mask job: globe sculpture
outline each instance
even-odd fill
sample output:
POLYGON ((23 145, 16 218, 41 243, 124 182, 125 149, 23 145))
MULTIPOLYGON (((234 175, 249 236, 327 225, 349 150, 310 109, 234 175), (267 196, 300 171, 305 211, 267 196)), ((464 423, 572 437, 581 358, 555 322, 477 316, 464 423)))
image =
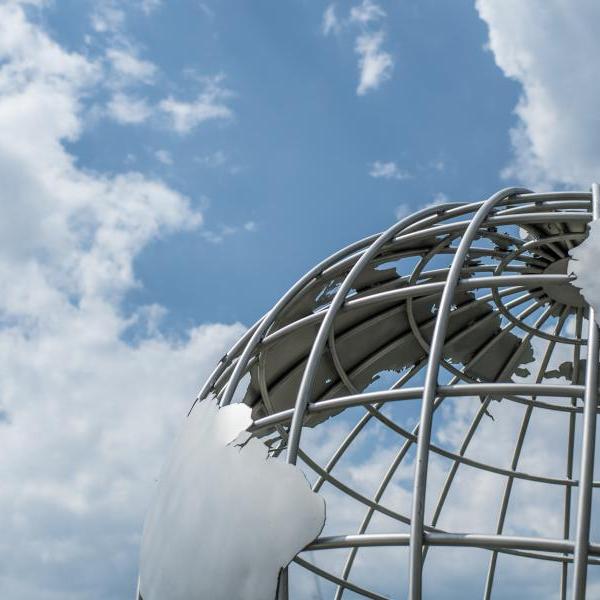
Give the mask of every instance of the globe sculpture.
POLYGON ((600 484, 594 477, 595 434, 598 388, 599 339, 593 311, 575 286, 569 269, 570 253, 587 238, 589 222, 598 218, 599 190, 595 185, 590 192, 535 193, 521 188, 504 189, 484 201, 433 205, 399 221, 383 233, 369 236, 333 254, 309 271, 246 333, 217 366, 199 394, 198 402, 215 397, 222 406, 241 401, 252 408, 251 434, 266 444, 273 459, 298 465, 326 501, 327 517, 324 532, 295 557, 279 579, 278 598, 472 598, 521 598, 520 590, 554 590, 554 597, 580 599, 600 592, 595 568, 600 562, 600 543, 594 543, 593 492, 600 484))

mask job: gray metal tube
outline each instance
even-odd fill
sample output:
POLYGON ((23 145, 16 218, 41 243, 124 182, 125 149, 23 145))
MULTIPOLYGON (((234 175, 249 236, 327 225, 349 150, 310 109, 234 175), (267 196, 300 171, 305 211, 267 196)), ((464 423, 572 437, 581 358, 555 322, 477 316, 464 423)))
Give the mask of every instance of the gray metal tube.
POLYGON ((497 203, 508 196, 529 191, 521 188, 509 188, 495 194, 482 204, 467 228, 454 257, 452 264, 440 302, 438 316, 432 338, 422 400, 413 492, 413 499, 411 515, 411 528, 409 552, 409 592, 408 596, 410 600, 421 600, 423 555, 422 553, 424 526, 425 498, 433 408, 437 390, 439 370, 451 306, 464 262, 471 244, 483 222, 497 203))
POLYGON ((419 212, 398 222, 379 236, 375 242, 366 250, 348 273, 334 297, 321 324, 312 346, 306 365, 299 388, 290 429, 287 450, 287 463, 296 464, 302 427, 306 408, 310 400, 314 378, 333 323, 338 312, 342 306, 353 283, 372 258, 377 255, 381 248, 399 232, 406 227, 419 221, 425 217, 440 212, 440 207, 432 207, 419 212))
MULTIPOLYGON (((586 595, 586 588, 592 501, 595 442, 598 399, 599 333, 595 318, 595 310, 590 305, 589 314, 588 347, 585 380, 585 386, 580 477, 573 574, 573 600, 584 600, 586 595)), ((600 216, 600 186, 596 182, 592 186, 592 198, 593 219, 597 220, 600 216)))

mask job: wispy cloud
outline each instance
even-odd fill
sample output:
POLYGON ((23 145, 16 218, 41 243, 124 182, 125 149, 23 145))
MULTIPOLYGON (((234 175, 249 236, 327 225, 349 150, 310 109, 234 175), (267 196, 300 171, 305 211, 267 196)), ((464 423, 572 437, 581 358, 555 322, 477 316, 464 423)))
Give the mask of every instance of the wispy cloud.
POLYGON ((96 2, 91 17, 92 28, 98 33, 115 33, 121 29, 125 21, 125 13, 118 3, 111 0, 101 0, 100 2, 96 2))
POLYGON ((394 215, 398 221, 416 211, 424 208, 428 208, 448 203, 450 198, 443 192, 437 192, 430 201, 420 205, 417 210, 412 204, 405 202, 398 205, 394 211, 394 215))
POLYGON ((413 212, 412 207, 407 203, 402 203, 396 207, 394 212, 395 218, 399 221, 413 212))
POLYGON ((231 96, 231 92, 221 86, 222 76, 204 79, 204 89, 193 101, 178 100, 171 96, 159 102, 159 109, 163 112, 172 128, 180 134, 186 134, 204 121, 219 119, 230 119, 233 115, 232 110, 225 104, 225 100, 231 96))
POLYGON ((386 15, 385 11, 378 5, 370 0, 363 0, 363 2, 359 5, 352 7, 350 11, 350 21, 352 22, 359 23, 364 25, 372 22, 376 22, 384 18, 386 15))
POLYGON ((216 230, 204 229, 199 233, 205 240, 213 244, 220 244, 225 241, 225 239, 240 233, 242 232, 255 233, 258 229, 258 225, 253 221, 248 221, 239 226, 223 225, 216 230))
POLYGON ((407 179, 411 177, 411 174, 407 171, 400 168, 395 162, 391 161, 386 162, 380 161, 374 161, 370 166, 369 175, 374 178, 392 179, 401 180, 407 179))
POLYGON ((197 163, 205 167, 212 168, 216 168, 222 166, 226 164, 228 160, 227 155, 222 150, 218 150, 213 153, 202 156, 196 157, 195 160, 197 163))
POLYGON ((330 4, 324 11, 322 20, 321 29, 322 33, 326 36, 332 33, 338 33, 341 29, 341 24, 337 16, 336 12, 336 8, 334 4, 330 4))
POLYGON ((382 83, 391 78, 394 62, 392 55, 384 49, 385 33, 381 24, 387 15, 381 6, 370 0, 363 0, 363 2, 351 8, 347 18, 343 19, 338 18, 334 4, 330 4, 326 9, 323 15, 321 28, 323 35, 336 34, 345 29, 358 29, 354 47, 355 51, 358 56, 359 82, 356 90, 358 95, 363 95, 380 87, 382 83))
POLYGON ((155 77, 157 70, 156 64, 140 58, 130 49, 112 47, 106 51, 106 56, 114 73, 119 79, 119 84, 144 83, 152 83, 155 77))
POLYGON ((433 206, 446 203, 449 202, 449 198, 446 193, 441 192, 437 192, 434 196, 432 200, 428 205, 429 206, 433 206))
POLYGON ((359 57, 360 79, 357 89, 357 95, 363 95, 371 90, 377 89, 382 83, 390 78, 393 66, 393 61, 392 57, 389 53, 382 50, 382 46, 384 39, 384 35, 382 31, 361 34, 356 41, 355 50, 359 57))
POLYGON ((167 151, 163 149, 162 149, 155 151, 155 156, 158 161, 165 165, 171 165, 173 164, 173 160, 171 154, 167 151))
MULTIPOLYGON (((169 128, 182 135, 188 134, 202 123, 212 120, 225 120, 233 118, 233 111, 225 102, 231 93, 219 85, 221 77, 205 79, 204 88, 192 101, 179 100, 171 95, 157 103, 152 103, 141 95, 123 91, 114 92, 108 101, 104 115, 123 125, 131 125, 149 122, 155 126, 169 128)), ((218 166, 219 155, 212 156, 212 162, 207 158, 206 166, 218 166)))
POLYGON ((123 124, 139 124, 148 120, 152 114, 154 112, 145 99, 136 97, 120 92, 113 95, 107 105, 108 115, 117 122, 123 124))
POLYGON ((139 5, 141 9, 144 13, 148 15, 152 13, 162 6, 164 0, 139 0, 139 5))

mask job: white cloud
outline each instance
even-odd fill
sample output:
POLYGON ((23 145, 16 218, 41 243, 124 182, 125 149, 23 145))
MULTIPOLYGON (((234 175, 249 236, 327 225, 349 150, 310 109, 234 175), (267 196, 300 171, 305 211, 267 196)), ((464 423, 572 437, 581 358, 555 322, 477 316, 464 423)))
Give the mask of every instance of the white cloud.
POLYGON ((395 209, 394 213, 396 220, 400 221, 400 220, 414 212, 411 206, 407 203, 402 203, 395 209))
POLYGON ((385 37, 382 31, 363 33, 356 39, 355 50, 359 57, 360 80, 357 89, 357 95, 364 95, 369 91, 377 89, 382 83, 390 78, 394 63, 391 55, 382 49, 383 42, 385 37))
POLYGON ((163 5, 162 0, 140 0, 139 5, 143 12, 148 15, 154 12, 163 5))
POLYGON ((173 160, 171 154, 167 151, 162 149, 155 151, 155 156, 159 162, 160 162, 166 165, 171 165, 173 164, 173 160))
POLYGON ((149 61, 141 59, 135 55, 132 51, 121 48, 109 48, 106 52, 106 56, 117 76, 123 79, 125 83, 135 83, 139 82, 146 83, 151 83, 154 79, 157 70, 156 65, 149 61))
POLYGON ((131 95, 120 92, 114 94, 107 105, 107 111, 109 116, 118 122, 124 124, 138 124, 147 121, 151 116, 153 111, 145 99, 135 97, 131 95))
POLYGON ((5 517, 0 552, 2 597, 30 600, 42 597, 54 600, 125 597, 133 592, 141 518, 165 452, 202 378, 244 328, 240 325, 205 325, 193 328, 180 338, 168 337, 158 331, 163 308, 152 306, 126 312, 120 302, 138 284, 134 269, 135 258, 148 243, 171 232, 199 227, 203 216, 192 208, 189 199, 158 181, 130 172, 111 176, 80 169, 63 143, 79 139, 85 102, 102 84, 100 67, 80 54, 66 52, 38 26, 29 22, 18 4, 0 4, 0 173, 4 188, 0 201, 3 217, 0 223, 0 276, 4 292, 0 298, 0 408, 6 416, 0 437, 1 486, 0 510, 5 517))
POLYGON ((326 9, 323 14, 321 29, 322 33, 326 36, 332 33, 337 33, 341 30, 341 25, 337 17, 335 8, 335 4, 330 4, 326 9))
MULTIPOLYGON (((130 52, 110 48, 106 54, 112 67, 114 74, 107 84, 110 88, 116 89, 107 104, 104 114, 122 124, 139 124, 151 120, 152 124, 169 128, 180 134, 186 134, 205 121, 233 118, 233 110, 224 102, 232 95, 230 91, 221 86, 222 76, 207 78, 199 78, 203 89, 193 101, 178 100, 170 96, 155 104, 150 104, 146 98, 124 91, 127 87, 141 83, 152 84, 157 70, 154 64, 140 59, 130 52)), ((206 166, 218 166, 225 162, 225 155, 220 151, 210 157, 206 157, 206 166)))
POLYGON ((363 0, 363 2, 359 5, 352 7, 350 13, 350 21, 355 23, 366 24, 378 21, 382 19, 387 15, 381 7, 370 0, 363 0))
POLYGON ((204 80, 205 87, 195 100, 189 102, 177 100, 170 96, 159 103, 160 110, 164 113, 173 129, 180 134, 186 134, 203 122, 210 120, 232 118, 233 112, 223 101, 232 94, 220 85, 222 77, 218 76, 204 80))
POLYGON ((121 29, 125 21, 125 13, 117 3, 111 0, 101 0, 95 3, 91 18, 91 23, 94 30, 99 33, 115 33, 121 29))
POLYGON ((434 206, 439 204, 443 204, 449 202, 449 198, 446 194, 442 192, 437 192, 434 196, 432 200, 428 206, 434 206))
POLYGON ((402 169, 393 161, 386 162, 380 161, 376 161, 371 164, 369 175, 374 178, 394 179, 401 180, 407 179, 411 177, 410 173, 402 169))
POLYGON ((386 13, 379 5, 369 0, 365 0, 361 3, 352 7, 347 18, 342 20, 337 17, 334 4, 330 4, 326 9, 323 15, 321 30, 324 36, 353 28, 360 31, 356 38, 354 48, 358 56, 359 76, 359 83, 357 87, 357 95, 363 95, 370 91, 377 89, 384 81, 390 79, 394 64, 393 56, 383 49, 385 34, 382 28, 373 29, 372 26, 385 19, 386 13))
POLYGON ((140 567, 140 591, 145 600, 187 600, 193 597, 220 600, 239 598, 246 600, 263 600, 275 597, 279 570, 321 532, 325 518, 324 500, 312 492, 305 477, 297 467, 269 457, 267 447, 245 431, 252 423, 250 408, 244 404, 235 404, 219 409, 215 400, 209 399, 195 405, 164 469, 144 527, 140 567))
POLYGON ((212 230, 205 228, 199 234, 207 241, 214 244, 221 244, 225 239, 241 232, 247 232, 252 233, 257 231, 257 224, 253 221, 246 221, 242 226, 222 225, 216 230, 212 230))
POLYGON ((196 157, 195 161, 203 166, 214 168, 222 166, 227 163, 228 159, 226 154, 221 150, 215 152, 204 156, 196 157))
POLYGON ((595 67, 600 59, 600 43, 595 26, 600 16, 600 4, 594 0, 578 2, 576 10, 562 2, 508 0, 501 2, 478 0, 477 7, 481 17, 489 26, 489 46, 498 65, 506 76, 518 81, 522 87, 522 94, 516 109, 519 122, 511 133, 516 157, 504 174, 515 180, 533 185, 551 186, 560 184, 586 186, 598 178, 600 170, 600 150, 596 141, 600 136, 600 121, 597 116, 597 100, 600 89, 595 67))

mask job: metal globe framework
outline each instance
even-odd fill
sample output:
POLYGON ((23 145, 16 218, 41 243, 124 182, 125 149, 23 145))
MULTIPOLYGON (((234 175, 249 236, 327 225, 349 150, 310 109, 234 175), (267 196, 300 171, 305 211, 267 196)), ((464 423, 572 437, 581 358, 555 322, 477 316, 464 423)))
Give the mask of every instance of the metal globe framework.
MULTIPOLYGON (((333 254, 304 275, 224 356, 199 394, 198 401, 212 395, 223 405, 242 400, 253 408, 253 434, 261 437, 274 454, 309 471, 315 492, 329 486, 339 494, 327 502, 328 516, 336 513, 335 497, 343 497, 361 509, 362 519, 355 530, 322 536, 297 556, 293 564, 334 585, 336 600, 346 595, 378 599, 407 597, 413 600, 422 598, 427 554, 431 548, 477 548, 490 554, 481 581, 481 596, 487 600, 498 594, 497 568, 500 557, 553 562, 559 572, 559 598, 585 599, 588 567, 600 564, 600 545, 590 540, 593 489, 600 486, 594 478, 595 431, 598 396, 599 337, 593 311, 573 285, 568 269, 569 252, 587 237, 587 224, 599 217, 600 191, 596 184, 590 192, 535 193, 521 188, 505 189, 480 202, 444 204, 429 207, 399 221, 383 233, 367 237, 333 254), (504 481, 493 532, 454 531, 441 527, 441 518, 458 475, 464 468, 493 474, 504 481), (506 523, 515 482, 526 481, 561 490, 561 537, 507 534, 506 523), (366 495, 338 476, 336 469, 371 422, 395 435, 394 456, 372 495, 366 495), (550 474, 521 469, 520 462, 532 415, 539 412, 563 418, 566 440, 562 472, 550 474), (372 547, 407 548, 405 589, 376 590, 352 578, 358 553, 372 547), (469 455, 472 439, 491 412, 513 405, 523 411, 511 456, 493 460, 469 455), (433 434, 436 411, 451 399, 473 404, 474 416, 455 449, 436 442, 433 434), (327 459, 318 461, 304 442, 307 428, 322 428, 342 415, 355 421, 327 459), (385 503, 385 489, 410 456, 412 509, 403 513, 385 503), (428 469, 433 456, 443 458, 448 466, 442 487, 434 494, 428 486, 428 469), (345 551, 343 565, 338 571, 319 566, 312 558, 331 550, 345 551), (394 520, 404 531, 371 532, 370 525, 378 515, 394 520), (408 405, 420 416, 410 427, 389 412, 408 405), (549 368, 557 354, 570 357, 557 371, 549 368), (534 357, 532 347, 544 348, 534 357)), ((282 573, 278 592, 281 600, 291 595, 287 572, 282 573)))

